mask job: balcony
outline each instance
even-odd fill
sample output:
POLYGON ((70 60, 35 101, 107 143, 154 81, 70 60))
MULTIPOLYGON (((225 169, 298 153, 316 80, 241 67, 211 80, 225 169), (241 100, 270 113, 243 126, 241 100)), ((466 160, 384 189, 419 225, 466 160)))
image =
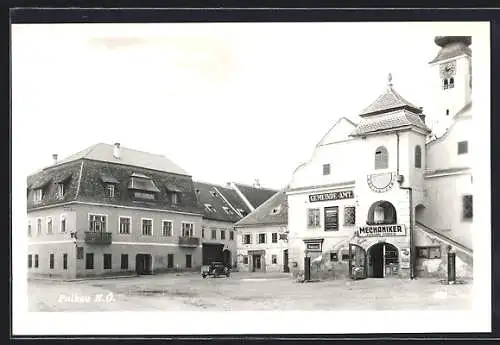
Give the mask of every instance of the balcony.
POLYGON ((86 231, 85 234, 85 242, 89 244, 98 244, 107 245, 111 244, 112 240, 112 233, 110 232, 94 232, 86 231))
POLYGON ((179 246, 188 247, 195 247, 199 246, 200 242, 200 239, 197 237, 187 237, 181 236, 178 238, 178 242, 179 246))

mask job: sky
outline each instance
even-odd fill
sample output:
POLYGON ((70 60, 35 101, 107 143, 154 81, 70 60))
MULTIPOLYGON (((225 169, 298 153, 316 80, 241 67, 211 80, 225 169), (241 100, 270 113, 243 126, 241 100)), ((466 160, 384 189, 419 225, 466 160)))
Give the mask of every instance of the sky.
POLYGON ((433 40, 436 35, 467 34, 467 23, 256 23, 186 24, 33 24, 12 26, 12 103, 13 135, 24 137, 26 175, 51 164, 52 154, 57 153, 61 159, 99 142, 111 144, 118 142, 124 147, 165 155, 191 174, 194 180, 222 184, 230 181, 251 184, 258 178, 263 187, 280 189, 289 182, 296 167, 309 159, 316 144, 339 118, 344 116, 356 121, 358 114, 386 89, 388 72, 392 74, 394 88, 407 100, 426 109, 432 97, 428 86, 433 75, 428 63, 439 51, 433 40))

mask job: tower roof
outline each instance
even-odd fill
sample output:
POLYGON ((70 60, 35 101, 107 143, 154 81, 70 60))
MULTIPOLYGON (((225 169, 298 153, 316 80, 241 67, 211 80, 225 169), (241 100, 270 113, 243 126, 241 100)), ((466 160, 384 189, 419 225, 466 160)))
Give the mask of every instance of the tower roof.
POLYGON ((369 106, 363 110, 360 114, 361 117, 364 117, 383 113, 390 112, 401 109, 406 109, 418 114, 422 113, 422 110, 405 99, 398 93, 393 89, 392 79, 392 75, 390 73, 388 79, 389 82, 386 91, 381 95, 369 106))
POLYGON ((471 49, 468 47, 472 44, 471 36, 436 36, 434 42, 441 48, 436 57, 428 63, 434 63, 439 61, 448 59, 463 55, 471 56, 472 54, 471 49))

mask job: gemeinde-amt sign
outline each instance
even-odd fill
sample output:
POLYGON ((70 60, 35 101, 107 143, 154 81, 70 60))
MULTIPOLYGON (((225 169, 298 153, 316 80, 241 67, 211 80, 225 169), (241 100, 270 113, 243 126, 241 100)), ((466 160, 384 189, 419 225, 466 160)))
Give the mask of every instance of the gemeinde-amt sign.
POLYGON ((358 237, 383 237, 402 236, 406 236, 406 229, 404 224, 392 224, 390 225, 374 225, 360 226, 358 229, 358 237))
POLYGON ((318 194, 309 195, 309 201, 312 202, 326 201, 335 200, 350 199, 354 198, 354 194, 352 190, 347 190, 349 191, 343 191, 333 192, 318 194))

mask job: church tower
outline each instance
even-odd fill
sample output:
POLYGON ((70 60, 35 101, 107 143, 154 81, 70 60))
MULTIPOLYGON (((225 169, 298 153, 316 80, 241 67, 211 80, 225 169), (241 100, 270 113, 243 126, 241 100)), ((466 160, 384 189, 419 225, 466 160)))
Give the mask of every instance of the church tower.
POLYGON ((432 110, 432 115, 438 126, 437 131, 444 131, 449 125, 453 116, 466 106, 471 101, 472 85, 472 71, 471 50, 469 47, 471 44, 471 36, 437 36, 434 41, 440 48, 436 57, 429 63, 433 71, 432 79, 433 81, 432 86, 434 98, 432 110))

